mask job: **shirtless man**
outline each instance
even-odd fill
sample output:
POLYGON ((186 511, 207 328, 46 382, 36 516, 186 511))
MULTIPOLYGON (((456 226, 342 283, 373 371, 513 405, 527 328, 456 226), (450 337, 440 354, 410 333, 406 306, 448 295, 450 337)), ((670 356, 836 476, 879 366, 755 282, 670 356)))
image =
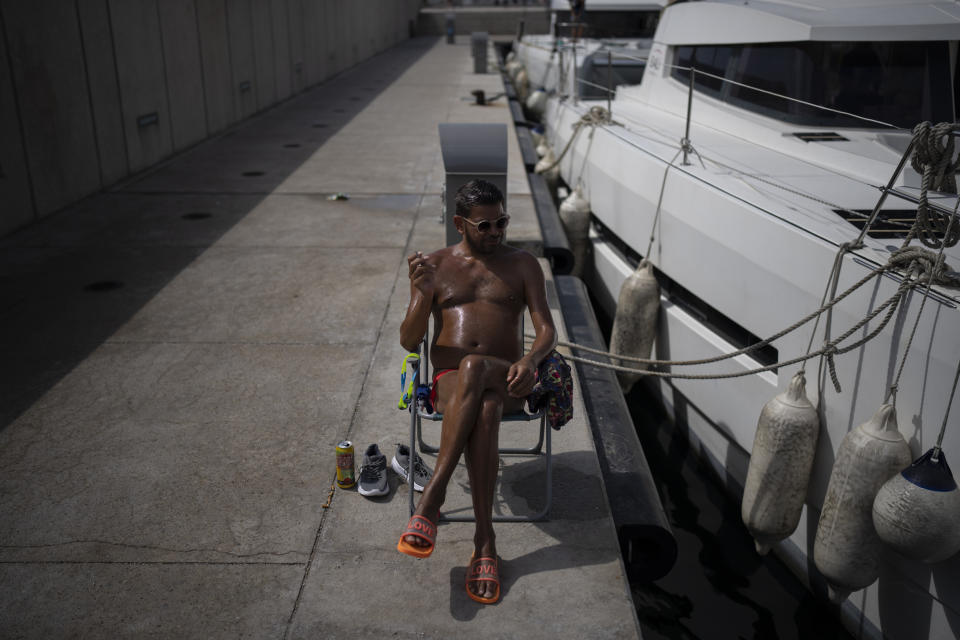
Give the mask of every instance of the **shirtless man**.
POLYGON ((556 347, 556 333, 546 299, 544 276, 536 259, 528 253, 503 244, 509 219, 503 209, 503 196, 494 184, 478 179, 461 186, 456 195, 456 214, 452 220, 463 239, 459 243, 425 256, 418 252, 408 257, 411 298, 401 329, 401 345, 414 352, 423 338, 431 312, 435 322, 430 356, 435 373, 436 409, 444 414, 439 451, 432 479, 425 488, 418 507, 398 545, 399 551, 423 558, 432 552, 439 510, 444 502, 447 485, 463 451, 466 458, 476 521, 475 550, 468 573, 467 594, 478 602, 491 603, 499 598, 498 564, 492 520, 492 506, 499 462, 498 433, 502 413, 518 411, 533 388, 538 364, 556 347), (529 353, 522 353, 521 321, 525 306, 529 310, 536 336, 529 353))

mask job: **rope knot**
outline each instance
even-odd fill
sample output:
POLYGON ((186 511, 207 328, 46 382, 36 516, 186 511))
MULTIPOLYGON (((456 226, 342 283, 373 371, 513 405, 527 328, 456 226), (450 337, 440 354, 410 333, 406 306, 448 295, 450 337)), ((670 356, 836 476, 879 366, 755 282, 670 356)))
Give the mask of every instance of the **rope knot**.
POLYGON ((954 147, 954 137, 952 133, 960 130, 960 124, 947 122, 934 125, 926 121, 915 126, 913 132, 913 141, 914 149, 911 158, 911 165, 916 172, 922 176, 920 197, 917 212, 917 227, 919 238, 926 247, 937 248, 941 246, 953 247, 960 239, 960 225, 949 225, 954 216, 930 209, 928 205, 928 190, 933 190, 953 194, 957 193, 956 174, 960 169, 960 157, 953 161, 954 147))
POLYGON ((937 253, 919 246, 907 246, 894 251, 889 258, 888 266, 907 272, 915 270, 919 281, 947 287, 960 288, 960 275, 949 270, 943 253, 937 253))
POLYGON ((836 392, 838 394, 842 392, 836 369, 834 357, 839 351, 835 343, 831 343, 825 344, 823 356, 826 360, 830 377, 836 392))

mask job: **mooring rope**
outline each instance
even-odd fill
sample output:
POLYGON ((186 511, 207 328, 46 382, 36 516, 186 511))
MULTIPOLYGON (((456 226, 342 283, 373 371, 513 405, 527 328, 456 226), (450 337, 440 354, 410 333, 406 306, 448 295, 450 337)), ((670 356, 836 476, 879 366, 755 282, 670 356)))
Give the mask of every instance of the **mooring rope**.
POLYGON ((954 145, 953 132, 960 131, 960 123, 941 123, 934 125, 926 121, 917 125, 913 130, 915 144, 911 162, 913 169, 922 176, 920 199, 917 211, 918 237, 925 246, 938 249, 942 244, 953 248, 960 239, 960 226, 949 233, 950 223, 956 214, 946 215, 928 206, 928 193, 930 189, 956 195, 957 189, 955 174, 960 170, 960 157, 953 161, 954 145))
MULTIPOLYGON (((934 281, 935 272, 931 268, 927 273, 927 284, 912 328, 906 344, 904 350, 895 378, 889 389, 887 396, 887 400, 892 398, 894 406, 896 403, 896 396, 898 389, 899 381, 903 371, 907 357, 918 327, 927 300, 934 281)), ((937 255, 935 264, 943 266, 943 254, 946 247, 946 243, 942 241, 937 255)), ((944 237, 950 234, 956 214, 956 209, 953 215, 950 215, 948 223, 944 233, 944 237)), ((908 247, 902 247, 901 252, 910 248, 908 247)), ((960 205, 960 199, 957 204, 960 205)))
POLYGON ((539 88, 544 89, 546 85, 547 78, 549 75, 550 70, 553 64, 553 60, 557 50, 555 47, 550 51, 550 55, 543 75, 542 81, 539 88))
POLYGON ((600 125, 617 124, 621 124, 613 120, 606 108, 597 105, 590 108, 577 122, 572 125, 574 131, 561 152, 554 162, 548 166, 537 169, 536 172, 542 174, 558 166, 576 139, 582 129, 586 126, 595 127, 600 125))
MULTIPOLYGON (((570 354, 569 359, 573 361, 625 373, 667 378, 690 379, 721 379, 741 377, 769 371, 799 363, 821 356, 825 358, 831 379, 837 392, 841 390, 835 367, 834 358, 859 347, 873 339, 886 327, 909 290, 924 282, 940 283, 945 271, 943 261, 931 251, 918 247, 907 247, 894 252, 886 264, 872 271, 859 281, 812 313, 785 329, 761 341, 732 352, 708 358, 678 361, 650 359, 616 354, 567 341, 557 341, 560 346, 617 360, 652 366, 666 367, 699 365, 717 362, 755 351, 786 335, 832 308, 871 279, 885 272, 900 269, 906 273, 896 292, 841 335, 827 342, 819 349, 801 356, 769 365, 739 372, 711 374, 682 374, 623 366, 570 354), (846 346, 839 345, 885 310, 886 312, 879 325, 862 338, 846 346)), ((535 339, 533 335, 525 334, 524 338, 535 339)))
POLYGON ((960 362, 959 360, 952 388, 937 441, 934 450, 934 454, 930 457, 934 462, 938 462, 942 443, 944 437, 949 414, 951 409, 952 403, 960 378, 960 362))
POLYGON ((660 216, 665 189, 665 185, 670 169, 674 167, 674 163, 683 149, 679 149, 670 160, 665 168, 660 187, 660 191, 658 199, 653 222, 646 252, 643 257, 644 260, 649 260, 651 251, 653 246, 660 216))
MULTIPOLYGON (((957 217, 957 208, 949 215, 922 219, 920 209, 927 209, 926 193, 929 188, 956 193, 955 174, 960 168, 960 159, 951 163, 954 146, 951 132, 960 129, 959 124, 943 123, 935 126, 923 122, 914 129, 913 168, 925 176, 917 218, 900 248, 891 254, 886 264, 872 271, 838 296, 834 295, 839 279, 842 256, 853 247, 845 242, 838 249, 820 307, 804 318, 770 337, 738 350, 709 358, 678 361, 650 359, 617 354, 565 341, 558 341, 561 346, 640 365, 673 367, 708 364, 747 354, 764 347, 816 318, 806 355, 743 372, 720 374, 682 374, 623 366, 573 355, 569 356, 572 361, 632 374, 689 379, 719 379, 747 376, 802 362, 801 371, 809 359, 822 356, 836 391, 841 392, 834 359, 872 340, 885 328, 909 290, 926 282, 923 299, 890 392, 895 397, 898 382, 932 284, 955 288, 960 287, 960 275, 947 271, 943 249, 947 246, 954 246, 960 237, 960 225, 954 230, 953 220, 957 217), (824 332, 829 335, 830 320, 834 306, 877 275, 898 269, 906 274, 894 294, 839 337, 826 342, 818 351, 811 351, 821 314, 828 313, 824 332), (881 313, 886 308, 887 312, 878 326, 861 339, 841 348, 841 343, 881 313), (926 245, 940 250, 937 254, 922 247, 909 247, 909 243, 918 233, 926 245)), ((574 125, 574 132, 556 161, 542 172, 559 165, 583 126, 611 123, 609 112, 602 107, 595 106, 574 125)), ((831 203, 707 158, 715 164, 836 208, 831 203)), ((679 152, 684 150, 695 153, 703 165, 703 160, 688 139, 682 139, 680 149, 665 169, 660 194, 662 200, 666 178, 679 152)), ((651 251, 661 204, 659 200, 646 254, 651 251)), ((873 219, 866 223, 861 236, 866 235, 873 219)))

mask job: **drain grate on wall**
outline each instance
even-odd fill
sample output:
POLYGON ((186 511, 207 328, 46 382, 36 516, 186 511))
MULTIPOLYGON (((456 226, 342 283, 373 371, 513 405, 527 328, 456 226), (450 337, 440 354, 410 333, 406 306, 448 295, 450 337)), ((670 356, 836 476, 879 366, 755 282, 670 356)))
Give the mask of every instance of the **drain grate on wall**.
POLYGON ((247 171, 242 173, 243 178, 244 177, 255 177, 262 176, 266 173, 263 171, 247 171))
POLYGON ((284 148, 299 148, 301 145, 298 143, 290 143, 286 144, 283 144, 284 148))
MULTIPOLYGON (((905 238, 916 219, 916 209, 883 209, 878 214, 877 218, 867 234, 870 238, 905 238)), ((863 229, 873 209, 834 209, 833 211, 839 215, 859 230, 863 229)))
POLYGON ((211 218, 213 214, 208 212, 187 212, 189 213, 182 214, 181 218, 185 220, 199 220, 211 218))

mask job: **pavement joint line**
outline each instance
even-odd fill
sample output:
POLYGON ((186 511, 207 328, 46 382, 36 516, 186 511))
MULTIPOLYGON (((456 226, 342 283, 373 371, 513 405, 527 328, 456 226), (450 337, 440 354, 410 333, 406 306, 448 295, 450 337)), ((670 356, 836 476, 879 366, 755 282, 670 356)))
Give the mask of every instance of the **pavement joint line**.
POLYGON ((55 249, 72 250, 92 249, 101 250, 118 250, 131 248, 140 249, 208 249, 234 250, 299 249, 338 250, 344 251, 353 250, 373 250, 400 249, 400 245, 375 245, 353 246, 348 247, 328 245, 230 245, 208 244, 199 245, 181 244, 142 244, 126 243, 124 244, 62 244, 5 246, 6 249, 28 250, 51 250, 55 249))
POLYGON ((198 548, 182 549, 170 548, 152 545, 135 544, 95 539, 78 539, 46 544, 24 545, 0 545, 0 550, 46 549, 47 548, 60 547, 77 544, 97 544, 134 549, 143 549, 176 553, 197 553, 201 552, 221 554, 240 558, 275 555, 280 556, 301 553, 301 551, 294 550, 278 552, 271 552, 267 551, 247 554, 233 552, 210 548, 198 548))
MULTIPOLYGON (((221 191, 175 190, 141 190, 123 189, 106 192, 102 195, 116 196, 127 195, 169 196, 174 195, 201 196, 292 196, 296 197, 317 196, 327 196, 336 194, 341 192, 335 191, 221 191)), ((349 194, 349 200, 357 199, 396 196, 403 197, 415 197, 424 195, 423 193, 413 192, 382 192, 365 191, 349 194)), ((506 195, 520 197, 532 195, 527 192, 506 191, 506 195)), ((439 197, 440 193, 432 192, 430 193, 439 197)))
MULTIPOLYGON (((93 344, 98 345, 102 344, 119 345, 194 345, 201 346, 205 345, 222 346, 274 346, 278 347, 291 346, 309 347, 314 346, 366 346, 377 343, 359 340, 338 342, 321 341, 311 342, 268 342, 246 341, 199 341, 177 340, 116 340, 109 339, 77 344, 93 344)), ((22 343, 10 343, 8 344, 0 344, 0 347, 18 347, 22 343)))
MULTIPOLYGON (((305 192, 281 191, 208 191, 186 190, 137 190, 125 189, 110 192, 106 194, 111 196, 122 195, 153 195, 160 196, 183 195, 208 196, 249 196, 253 195, 272 196, 327 196, 342 193, 337 191, 309 191, 305 192)), ((372 197, 395 196, 416 197, 422 194, 415 192, 364 192, 349 194, 348 200, 372 197)))
MULTIPOLYGON (((361 405, 371 369, 376 358, 381 336, 387 321, 390 308, 389 300, 393 297, 414 233, 419 215, 415 215, 409 230, 400 263, 383 312, 376 340, 374 343, 368 363, 365 369, 351 419, 345 432, 344 438, 348 437, 352 431, 361 409, 361 405)), ((291 613, 288 619, 283 639, 289 638, 291 633, 295 616, 298 611, 304 590, 319 547, 320 539, 327 517, 333 506, 333 502, 338 494, 336 482, 333 482, 333 494, 328 502, 328 506, 323 511, 317 530, 313 546, 311 550, 291 613)), ((422 189, 417 211, 419 211, 426 193, 427 185, 422 189)))
POLYGON ((0 565, 172 565, 176 566, 183 565, 235 566, 302 566, 303 562, 252 562, 230 561, 146 561, 142 560, 132 561, 118 561, 100 560, 94 561, 72 560, 0 560, 0 565))

